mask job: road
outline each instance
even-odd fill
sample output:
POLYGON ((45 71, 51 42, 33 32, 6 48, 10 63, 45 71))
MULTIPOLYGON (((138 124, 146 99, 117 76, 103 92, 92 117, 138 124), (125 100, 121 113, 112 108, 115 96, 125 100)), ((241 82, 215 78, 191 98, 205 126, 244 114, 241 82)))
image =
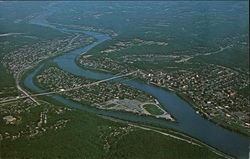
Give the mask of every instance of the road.
MULTIPOLYGON (((26 95, 26 96, 24 97, 29 98, 33 101, 38 105, 40 105, 40 103, 36 100, 24 90, 18 85, 17 84, 17 89, 26 95)), ((14 98, 17 99, 18 99, 18 97, 14 98)))
POLYGON ((121 75, 114 76, 110 78, 102 80, 88 84, 83 85, 76 87, 68 89, 56 91, 47 92, 41 93, 30 95, 24 90, 19 86, 18 81, 17 84, 17 88, 25 94, 27 96, 18 96, 14 98, 0 101, 0 105, 1 104, 8 102, 15 101, 22 99, 29 98, 37 104, 40 105, 40 103, 36 101, 33 97, 48 95, 55 94, 63 92, 66 92, 75 90, 85 87, 87 87, 95 85, 115 79, 128 76, 133 74, 137 72, 138 71, 133 71, 135 72, 132 72, 121 75))
MULTIPOLYGON (((22 72, 21 70, 20 72, 18 72, 16 79, 16 85, 17 89, 26 95, 26 98, 29 98, 38 105, 40 105, 40 103, 32 97, 30 97, 32 96, 28 94, 25 90, 20 87, 19 83, 19 79, 20 75, 22 72)), ((20 98, 19 97, 19 96, 15 98, 16 99, 20 98)))
MULTIPOLYGON (((0 104, 4 103, 18 100, 26 98, 30 98, 32 101, 38 105, 40 105, 40 103, 35 99, 32 97, 39 96, 39 94, 37 94, 33 95, 29 95, 28 92, 21 88, 21 86, 19 84, 19 80, 20 74, 24 71, 19 71, 16 77, 16 86, 19 91, 25 94, 25 96, 18 96, 13 99, 6 100, 2 101, 0 101, 0 104)), ((69 47, 75 39, 79 37, 81 35, 79 34, 78 34, 74 37, 73 37, 66 47, 69 47)), ((31 68, 29 65, 28 67, 23 70, 26 70, 28 69, 31 68)), ((48 92, 48 94, 54 94, 52 92, 48 92)), ((47 93, 44 94, 40 94, 41 95, 47 95, 47 94, 47 93)), ((57 51, 59 51, 63 50, 61 49, 59 50, 57 51)), ((54 93, 56 93, 58 92, 55 92, 54 93)))

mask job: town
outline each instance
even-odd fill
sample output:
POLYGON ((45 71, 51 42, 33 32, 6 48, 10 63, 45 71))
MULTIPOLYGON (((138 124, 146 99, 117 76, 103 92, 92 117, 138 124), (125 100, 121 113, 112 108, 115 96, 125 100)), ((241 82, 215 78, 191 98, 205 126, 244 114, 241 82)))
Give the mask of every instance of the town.
POLYGON ((10 52, 7 57, 6 55, 3 59, 3 63, 6 68, 12 73, 15 78, 18 78, 19 74, 22 73, 29 68, 31 68, 35 66, 40 62, 51 57, 53 57, 78 48, 91 43, 96 40, 94 38, 86 35, 80 34, 69 34, 68 36, 61 38, 57 38, 52 40, 39 42, 32 45, 26 45, 12 52, 10 52))
MULTIPOLYGON (((120 83, 104 82, 96 85, 88 86, 77 90, 59 93, 64 97, 80 103, 84 105, 95 107, 100 109, 117 110, 131 112, 141 115, 151 115, 156 117, 174 121, 174 119, 161 107, 159 102, 153 97, 141 91, 120 83), (154 114, 154 112, 144 108, 144 103, 149 103, 153 110, 158 110, 161 112, 158 114, 154 114)), ((47 90, 52 91, 66 90, 70 88, 79 87, 79 86, 89 84, 93 82, 93 80, 85 79, 75 76, 61 70, 55 66, 47 67, 37 75, 36 80, 38 84, 41 87, 47 90)), ((128 78, 124 80, 129 80, 128 78)))
POLYGON ((249 94, 249 13, 248 2, 167 2, 128 2, 113 1, 109 2, 83 2, 79 1, 73 2, 13 2, 3 1, 0 6, 0 158, 63 158, 110 159, 152 159, 206 158, 210 159, 221 158, 229 159, 234 158, 245 159, 249 158, 250 113, 249 108, 250 99, 249 94))
POLYGON ((239 90, 248 86, 249 82, 247 75, 241 74, 231 69, 220 66, 210 64, 199 70, 182 70, 164 73, 159 71, 160 72, 141 73, 139 76, 143 79, 147 79, 149 83, 162 87, 175 92, 183 98, 192 104, 198 113, 215 122, 223 126, 230 128, 234 130, 235 127, 240 127, 241 132, 249 133, 249 113, 248 109, 249 103, 249 99, 246 95, 239 93, 239 90))
MULTIPOLYGON (((195 63, 189 62, 189 56, 184 55, 182 61, 179 55, 156 55, 158 54, 150 55, 133 55, 127 56, 127 55, 117 59, 108 55, 100 57, 98 53, 97 56, 88 54, 80 56, 79 63, 82 67, 103 72, 118 73, 123 71, 128 72, 139 70, 135 77, 142 81, 161 87, 176 93, 192 105, 196 109, 197 113, 214 122, 228 128, 245 134, 249 134, 250 123, 249 118, 250 112, 248 111, 249 101, 248 95, 240 93, 240 90, 249 86, 249 80, 248 73, 242 73, 237 70, 222 66, 213 64, 195 63), (172 63, 176 63, 176 67, 172 67, 168 70, 160 69, 148 69, 149 64, 163 60, 172 63), (148 65, 142 65, 138 68, 132 63, 137 61, 147 61, 148 65), (190 66, 185 68, 179 68, 179 64, 180 62, 190 66)), ((210 51, 213 53, 217 51, 210 51)))

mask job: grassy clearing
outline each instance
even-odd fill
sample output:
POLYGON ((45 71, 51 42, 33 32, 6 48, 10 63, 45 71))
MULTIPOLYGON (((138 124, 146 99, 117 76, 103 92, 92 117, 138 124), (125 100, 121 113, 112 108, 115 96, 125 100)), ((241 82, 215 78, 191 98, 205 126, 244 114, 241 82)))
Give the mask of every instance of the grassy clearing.
POLYGON ((145 109, 151 114, 154 115, 160 115, 164 113, 161 109, 160 109, 154 104, 144 104, 143 107, 145 109))

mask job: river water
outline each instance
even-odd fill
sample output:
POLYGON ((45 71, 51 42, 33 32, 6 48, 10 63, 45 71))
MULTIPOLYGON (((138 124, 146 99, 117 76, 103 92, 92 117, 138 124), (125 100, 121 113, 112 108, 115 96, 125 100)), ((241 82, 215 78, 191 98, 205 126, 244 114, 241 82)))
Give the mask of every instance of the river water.
MULTIPOLYGON (((64 99, 63 97, 56 95, 51 95, 52 98, 68 106, 84 110, 86 111, 113 117, 130 121, 152 124, 152 125, 175 129, 191 136, 205 143, 237 158, 248 158, 249 152, 249 138, 223 128, 203 118, 196 113, 189 104, 180 98, 175 94, 149 84, 146 84, 131 80, 124 80, 120 79, 112 82, 119 82, 130 86, 145 92, 155 97, 168 112, 169 112, 177 119, 178 123, 144 117, 128 113, 118 112, 113 112, 92 108, 78 104, 70 100, 64 99)), ((53 12, 47 12, 41 14, 30 21, 30 23, 59 30, 63 32, 74 32, 86 34, 95 37, 97 41, 87 46, 67 53, 61 56, 54 58, 53 61, 56 62, 61 69, 72 74, 93 79, 99 80, 113 77, 109 74, 99 73, 80 68, 75 62, 76 57, 81 54, 86 52, 97 45, 109 39, 109 37, 100 33, 88 31, 72 29, 59 25, 58 26, 50 24, 45 21, 45 17, 49 16, 53 12)), ((43 92, 45 91, 34 84, 33 79, 37 72, 42 68, 43 64, 41 64, 38 68, 25 77, 24 84, 27 88, 31 89, 37 92, 43 92)))

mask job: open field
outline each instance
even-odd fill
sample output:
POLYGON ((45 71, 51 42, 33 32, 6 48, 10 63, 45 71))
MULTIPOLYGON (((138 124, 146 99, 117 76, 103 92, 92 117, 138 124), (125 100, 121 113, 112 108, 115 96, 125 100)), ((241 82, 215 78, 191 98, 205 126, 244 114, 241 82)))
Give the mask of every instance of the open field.
POLYGON ((154 104, 144 104, 143 107, 144 108, 150 113, 154 115, 161 115, 164 113, 161 109, 157 108, 159 107, 154 104))

